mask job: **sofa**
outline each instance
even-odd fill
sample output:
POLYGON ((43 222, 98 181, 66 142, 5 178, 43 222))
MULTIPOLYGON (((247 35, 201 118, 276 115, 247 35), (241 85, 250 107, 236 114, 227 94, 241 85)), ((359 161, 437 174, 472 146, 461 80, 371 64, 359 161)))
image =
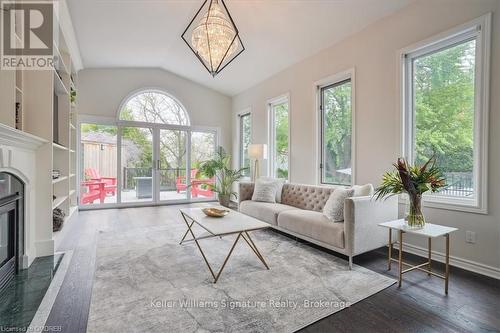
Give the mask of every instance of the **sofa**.
POLYGON ((352 269, 352 257, 378 248, 387 245, 388 239, 387 230, 378 226, 378 223, 398 219, 398 197, 392 197, 385 200, 377 201, 370 196, 355 196, 347 198, 344 203, 344 222, 333 222, 322 213, 323 208, 331 193, 339 187, 329 186, 319 186, 288 183, 283 185, 280 203, 273 203, 252 201, 254 183, 239 182, 239 212, 251 216, 268 223, 273 228, 309 242, 348 256, 349 260, 349 269, 352 269))

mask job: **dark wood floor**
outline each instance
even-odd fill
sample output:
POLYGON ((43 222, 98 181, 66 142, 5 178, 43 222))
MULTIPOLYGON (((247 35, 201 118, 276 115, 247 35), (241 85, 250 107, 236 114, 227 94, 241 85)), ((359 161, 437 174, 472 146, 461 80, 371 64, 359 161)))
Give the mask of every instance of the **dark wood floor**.
MULTIPOLYGON (((443 280, 418 272, 407 273, 401 289, 394 285, 344 310, 330 316, 305 328, 303 332, 470 332, 500 332, 500 281, 452 267, 451 272, 449 297, 444 295, 443 280)), ((65 279, 47 322, 47 326, 59 326, 62 332, 77 333, 86 331, 95 261, 95 254, 97 234, 101 230, 123 230, 145 226, 171 223, 172 219, 178 218, 178 206, 164 206, 153 208, 139 208, 80 212, 79 217, 67 226, 66 236, 59 246, 58 251, 74 250, 73 258, 65 279)), ((391 277, 397 278, 397 268, 387 272, 386 253, 383 248, 354 258, 354 263, 391 277)), ((419 262, 419 257, 404 254, 408 262, 419 262)), ((441 264, 436 263, 433 267, 437 270, 444 270, 441 264)))

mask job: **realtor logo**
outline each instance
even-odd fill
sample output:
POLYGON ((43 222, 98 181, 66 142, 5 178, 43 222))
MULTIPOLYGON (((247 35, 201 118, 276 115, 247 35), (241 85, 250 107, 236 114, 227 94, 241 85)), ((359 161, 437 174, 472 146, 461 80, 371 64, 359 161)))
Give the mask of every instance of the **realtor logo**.
POLYGON ((0 0, 2 16, 1 33, 1 69, 18 69, 27 70, 34 69, 36 70, 53 68, 53 15, 54 9, 52 1, 22 1, 24 2, 0 0))

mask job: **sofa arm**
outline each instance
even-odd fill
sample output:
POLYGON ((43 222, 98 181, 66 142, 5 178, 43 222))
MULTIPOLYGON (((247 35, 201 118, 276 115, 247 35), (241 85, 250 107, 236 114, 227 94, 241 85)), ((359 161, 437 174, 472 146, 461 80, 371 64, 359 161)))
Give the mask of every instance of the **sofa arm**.
POLYGON ((251 200, 253 194, 254 188, 254 183, 250 182, 239 182, 238 189, 238 203, 240 203, 243 201, 247 200, 251 200))
POLYGON ((344 225, 346 248, 347 253, 352 256, 376 249, 388 243, 388 236, 387 229, 377 225, 380 223, 398 219, 398 197, 394 196, 386 199, 377 201, 371 197, 356 197, 345 199, 344 221, 344 225))

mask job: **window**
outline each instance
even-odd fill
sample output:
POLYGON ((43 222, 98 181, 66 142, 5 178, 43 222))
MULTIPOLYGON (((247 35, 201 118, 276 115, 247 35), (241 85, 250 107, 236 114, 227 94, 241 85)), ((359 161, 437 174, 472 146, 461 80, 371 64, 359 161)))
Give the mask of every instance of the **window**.
POLYGON ((319 87, 320 123, 320 147, 321 151, 320 172, 320 182, 324 184, 352 185, 352 142, 353 138, 352 127, 352 90, 351 73, 339 76, 335 82, 325 85, 319 87))
POLYGON ((134 95, 128 99, 121 109, 119 119, 123 121, 134 121, 148 123, 153 123, 175 125, 180 125, 189 126, 189 117, 182 105, 173 98, 160 91, 148 90, 134 95))
POLYGON ((270 173, 271 177, 289 179, 289 101, 287 96, 275 99, 269 103, 269 115, 270 133, 269 137, 270 157, 270 173))
POLYGON ((251 142, 251 126, 252 128, 251 119, 251 113, 250 112, 239 115, 239 168, 247 168, 244 173, 245 178, 250 176, 250 159, 248 153, 248 147, 251 142))
POLYGON ((449 204, 473 206, 481 209, 481 200, 485 174, 481 171, 483 167, 487 127, 486 124, 485 91, 484 52, 486 39, 484 39, 486 20, 480 20, 438 38, 404 53, 404 107, 405 111, 404 154, 411 161, 417 164, 425 163, 430 157, 435 156, 437 165, 443 170, 447 185, 438 193, 427 196, 427 201, 449 204))

